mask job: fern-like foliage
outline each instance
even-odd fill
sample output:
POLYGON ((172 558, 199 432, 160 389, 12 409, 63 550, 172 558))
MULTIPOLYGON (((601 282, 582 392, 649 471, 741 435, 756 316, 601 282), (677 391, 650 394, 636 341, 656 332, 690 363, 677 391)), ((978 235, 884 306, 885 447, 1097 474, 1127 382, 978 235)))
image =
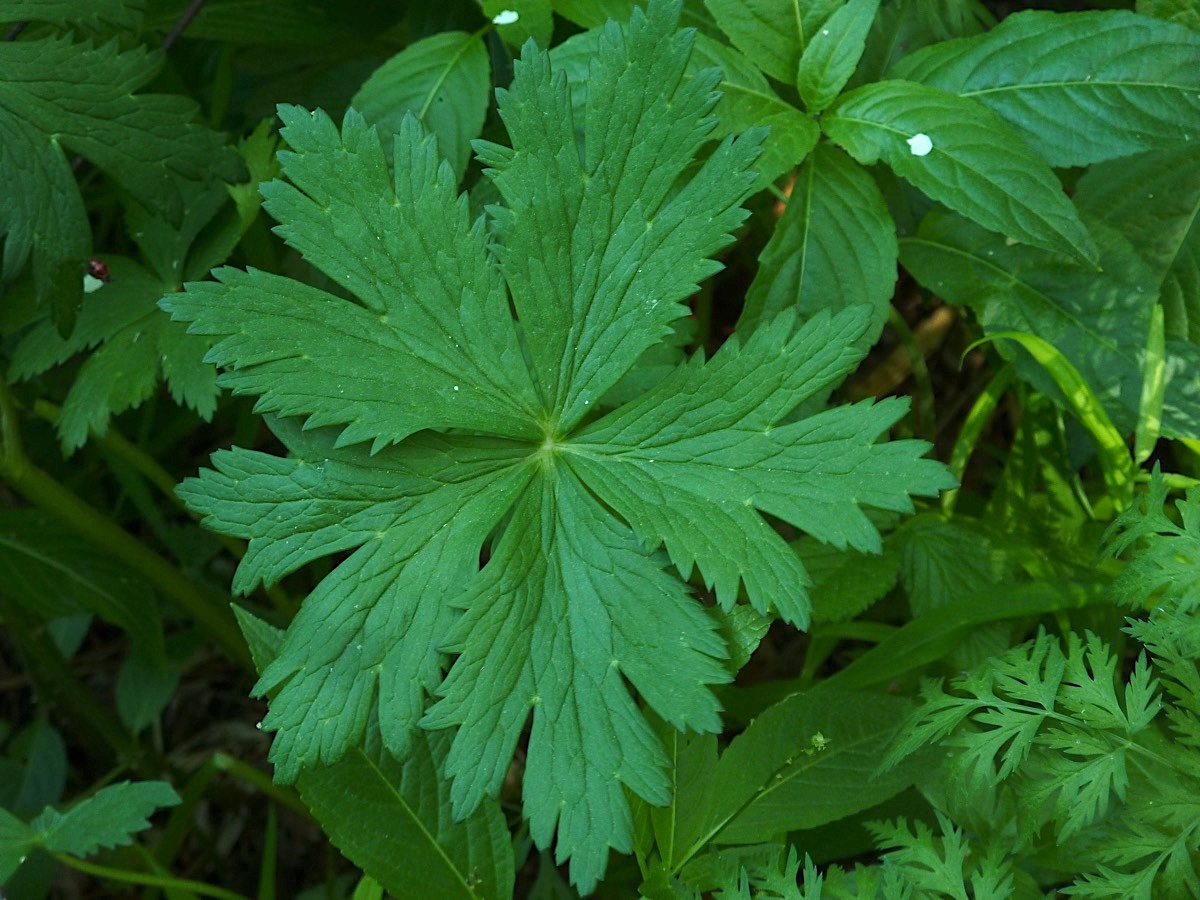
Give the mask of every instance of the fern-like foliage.
POLYGON ((234 586, 244 592, 328 554, 348 554, 307 599, 256 689, 273 697, 264 726, 276 732, 272 755, 280 780, 342 758, 377 716, 386 747, 403 758, 418 727, 456 730, 446 763, 458 816, 498 792, 531 715, 523 806, 535 843, 571 860, 571 879, 586 892, 604 873, 609 849, 631 850, 630 791, 657 805, 669 800, 666 756, 635 698, 678 729, 720 730, 719 706, 709 686, 730 679, 719 619, 744 594, 755 609, 803 626, 810 616, 805 568, 761 514, 774 515, 831 544, 878 551, 881 539, 860 506, 911 512, 910 495, 931 495, 953 483, 919 441, 877 442, 906 409, 900 400, 845 406, 793 421, 788 414, 853 370, 870 314, 861 307, 799 323, 787 313, 707 360, 700 353, 615 410, 606 396, 688 311, 682 302, 720 265, 712 259, 746 215, 739 204, 753 187, 761 133, 724 140, 697 159, 713 128, 715 69, 685 78, 693 35, 677 29, 678 4, 653 2, 628 23, 604 28, 590 72, 583 120, 575 119, 566 78, 530 43, 498 105, 513 146, 480 142, 475 147, 503 201, 474 222, 435 141, 410 117, 395 138, 392 175, 376 133, 352 110, 340 128, 322 113, 284 107, 283 180, 265 186, 266 206, 287 241, 349 294, 351 300, 267 272, 226 270, 162 302, 175 318, 215 340, 210 357, 234 392, 255 394, 290 455, 228 450, 179 492, 210 527, 250 540, 234 586), (720 611, 695 603, 683 581, 695 570, 716 592, 720 611))
MULTIPOLYGON (((1200 574, 1200 488, 1193 487, 1176 505, 1178 521, 1164 507, 1168 485, 1156 472, 1147 491, 1108 531, 1108 552, 1114 556, 1130 550, 1130 560, 1112 588, 1118 601, 1151 609, 1146 617, 1130 620, 1125 630, 1146 648, 1123 677, 1112 652, 1095 634, 1067 635, 1065 653, 1058 640, 1045 633, 952 682, 948 690, 939 681, 925 684, 921 703, 884 765, 889 764, 935 741, 955 749, 943 789, 930 799, 947 810, 940 839, 917 829, 915 842, 906 826, 886 826, 877 832, 883 843, 928 855, 939 840, 945 849, 959 822, 972 825, 976 859, 997 853, 995 872, 1016 865, 1018 879, 1032 884, 1032 871, 1052 885, 1054 870, 1075 878, 1062 892, 1081 897, 1183 897, 1200 895, 1200 677, 1200 629, 1197 585, 1200 574)), ((938 868, 932 855, 921 865, 932 873, 938 868)), ((964 869, 966 856, 945 870, 964 869)))

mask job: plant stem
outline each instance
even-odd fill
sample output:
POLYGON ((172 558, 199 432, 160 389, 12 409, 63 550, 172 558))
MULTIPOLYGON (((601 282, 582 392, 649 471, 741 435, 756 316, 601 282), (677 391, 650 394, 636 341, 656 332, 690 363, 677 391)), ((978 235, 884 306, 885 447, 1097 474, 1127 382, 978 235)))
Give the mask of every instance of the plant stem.
POLYGON ((116 755, 120 764, 140 773, 157 775, 165 766, 162 760, 150 760, 150 752, 133 737, 106 705, 98 702, 88 689, 79 682, 48 635, 45 622, 6 595, 0 592, 0 616, 22 656, 35 691, 42 702, 58 708, 65 723, 80 739, 79 745, 87 749, 89 754, 97 756, 104 752, 103 765, 111 765, 112 755, 104 751, 108 747, 116 755))
POLYGON ((0 473, 10 486, 37 507, 49 513, 92 544, 127 565, 185 612, 223 648, 226 653, 249 673, 256 673, 249 652, 228 604, 216 605, 212 597, 188 581, 182 573, 125 531, 116 523, 89 505, 28 459, 22 449, 14 405, 6 383, 0 381, 0 473))

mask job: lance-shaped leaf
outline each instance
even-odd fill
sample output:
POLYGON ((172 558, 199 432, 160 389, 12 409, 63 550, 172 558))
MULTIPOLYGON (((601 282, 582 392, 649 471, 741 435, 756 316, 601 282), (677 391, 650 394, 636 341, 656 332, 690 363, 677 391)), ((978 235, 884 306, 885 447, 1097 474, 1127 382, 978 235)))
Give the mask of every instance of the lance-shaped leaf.
POLYGON ((796 76, 798 63, 819 25, 841 5, 840 0, 812 0, 798 4, 792 0, 704 0, 706 5, 721 28, 739 50, 755 61, 766 74, 785 84, 791 84, 796 76))
POLYGON ((490 66, 482 35, 456 31, 446 31, 415 42, 376 69, 351 100, 351 106, 359 110, 369 123, 376 125, 384 139, 385 151, 390 150, 391 136, 400 130, 406 113, 411 113, 438 137, 440 152, 451 164, 460 180, 470 158, 470 141, 478 137, 482 129, 491 93, 490 66))
POLYGON ((847 4, 834 12, 822 27, 814 35, 799 61, 796 77, 796 85, 808 109, 815 113, 822 111, 835 99, 852 75, 863 53, 868 32, 878 10, 879 0, 850 0, 847 4))
POLYGON ((1150 149, 1200 140, 1200 35, 1182 26, 1123 11, 1111 10, 1065 14, 1031 10, 1010 16, 991 32, 928 47, 903 60, 890 74, 975 99, 1003 117, 1032 149, 1056 167, 1081 166, 1150 149))
POLYGON ((827 143, 819 144, 800 168, 786 208, 759 257, 759 268, 747 294, 739 329, 744 332, 794 306, 803 320, 822 310, 836 311, 844 306, 865 303, 872 307, 872 321, 861 339, 865 348, 874 344, 882 330, 895 286, 897 254, 895 227, 879 189, 873 178, 839 149, 827 143))
POLYGON ((1096 262, 1096 247, 1047 163, 1037 156, 1003 120, 977 101, 911 82, 887 81, 860 87, 840 97, 821 121, 826 134, 865 166, 880 160, 934 200, 1013 240, 1063 252, 1090 263, 1096 262))

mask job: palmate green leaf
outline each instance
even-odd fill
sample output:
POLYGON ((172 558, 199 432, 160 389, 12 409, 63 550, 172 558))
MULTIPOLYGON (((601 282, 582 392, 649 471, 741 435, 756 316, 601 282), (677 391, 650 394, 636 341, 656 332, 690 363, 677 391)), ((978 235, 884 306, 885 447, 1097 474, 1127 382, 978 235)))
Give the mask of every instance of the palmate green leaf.
POLYGON ((688 31, 662 41, 665 6, 656 4, 648 14, 650 27, 623 32, 611 22, 598 39, 598 57, 612 62, 591 67, 584 124, 585 156, 579 157, 569 94, 545 56, 533 55, 515 64, 521 75, 508 90, 497 91, 500 112, 516 150, 481 141, 475 147, 507 206, 491 210, 501 242, 496 252, 526 336, 536 378, 556 430, 573 428, 649 346, 660 341, 687 309, 679 303, 719 267, 707 257, 731 241, 729 234, 747 215, 738 205, 756 183, 748 165, 758 156, 762 134, 724 141, 676 193, 671 189, 715 125, 706 114, 713 107, 717 70, 683 79, 692 45, 688 31), (648 102, 665 89, 670 97, 672 116, 644 116, 648 102), (697 207, 712 210, 712 215, 694 216, 697 207), (539 148, 537 153, 518 152, 524 146, 539 148))
POLYGON ((113 280, 85 298, 73 333, 64 339, 50 320, 43 320, 25 335, 13 352, 9 377, 24 380, 68 360, 76 353, 97 347, 81 366, 67 394, 57 426, 64 453, 71 454, 86 442, 89 432, 105 435, 112 416, 137 406, 153 394, 161 379, 165 380, 174 400, 195 410, 206 421, 216 409, 216 368, 202 360, 210 345, 204 338, 187 333, 183 326, 170 320, 157 306, 158 300, 175 286, 155 278, 127 259, 107 258, 113 280))
POLYGON ((219 382, 239 393, 259 393, 258 411, 307 416, 309 427, 344 424, 343 444, 370 439, 375 449, 429 427, 465 427, 526 438, 536 433, 535 389, 524 366, 499 270, 486 251, 482 220, 469 224, 465 196, 455 200, 456 180, 450 167, 437 156, 435 141, 409 116, 396 141, 394 182, 389 173, 379 140, 357 112, 349 110, 341 133, 326 115, 282 106, 283 135, 293 150, 279 155, 290 184, 276 181, 263 186, 267 210, 283 222, 278 231, 310 261, 363 302, 361 306, 291 280, 259 271, 217 270, 218 283, 191 283, 186 293, 165 298, 162 304, 176 319, 192 322, 190 332, 221 336, 208 359, 228 369, 219 382), (382 352, 397 360, 383 379, 373 358, 382 352), (419 398, 423 402, 406 411, 396 398, 419 398), (472 340, 477 332, 488 333, 489 341, 472 340))
POLYGON ((491 94, 490 64, 482 33, 469 34, 461 31, 446 31, 412 43, 373 72, 351 100, 350 105, 359 111, 368 123, 376 126, 384 142, 385 152, 390 150, 392 136, 399 132, 406 113, 410 113, 437 137, 441 155, 450 161, 457 178, 461 179, 470 157, 470 142, 480 135, 491 94))
POLYGON ((699 356, 675 369, 644 397, 605 413, 599 401, 686 312, 680 302, 717 264, 708 259, 744 218, 739 202, 753 187, 756 140, 725 140, 696 168, 691 158, 715 128, 708 116, 716 74, 686 78, 690 34, 676 30, 677 5, 654 1, 625 27, 607 26, 590 69, 581 155, 567 79, 529 44, 500 106, 515 148, 478 145, 505 202, 473 224, 431 137, 410 118, 396 138, 397 178, 389 178, 377 136, 351 111, 340 132, 327 118, 286 107, 286 178, 264 190, 285 238, 354 298, 335 296, 274 275, 230 271, 161 302, 196 332, 217 337, 211 358, 224 367, 227 383, 287 417, 270 421, 289 457, 232 449, 179 491, 210 527, 250 540, 234 586, 243 592, 331 553, 342 558, 306 600, 255 691, 273 696, 263 727, 277 732, 271 754, 281 781, 344 759, 377 727, 387 751, 402 758, 415 746, 415 728, 455 729, 445 766, 455 815, 465 816, 499 791, 526 723, 532 718, 524 776, 524 812, 539 848, 553 840, 579 889, 589 891, 603 874, 610 848, 629 851, 633 840, 629 792, 656 806, 669 801, 668 757, 638 702, 678 730, 719 731, 719 706, 709 686, 730 680, 725 618, 695 602, 669 562, 690 570, 693 554, 730 608, 745 576, 758 609, 782 608, 795 623, 807 619, 803 569, 755 509, 785 518, 836 544, 878 549, 880 537, 857 505, 901 510, 952 482, 917 442, 875 445, 903 410, 901 403, 864 404, 781 425, 798 403, 843 377, 860 357, 866 311, 819 316, 798 332, 790 312, 705 362, 699 356), (650 518, 605 497, 631 480, 674 503, 650 518), (643 462, 662 445, 662 469, 643 462))
POLYGON ((1030 10, 1007 17, 998 27, 984 35, 941 43, 909 56, 888 74, 978 100, 1005 119, 1033 150, 1055 167, 1081 166, 1143 151, 1200 140, 1200 36, 1178 25, 1123 11, 1112 10, 1065 14, 1030 10))
POLYGON ((704 0, 721 29, 739 50, 754 61, 768 75, 785 84, 794 84, 800 59, 822 23, 841 5, 840 0, 812 0, 798 3, 793 0, 704 0))
POLYGON ((860 339, 864 349, 874 344, 883 329, 895 285, 897 253, 895 227, 877 185, 867 172, 832 144, 820 143, 799 169, 788 204, 759 256, 759 268, 748 291, 738 330, 746 332, 794 305, 803 320, 822 310, 836 311, 846 305, 865 303, 871 307, 871 322, 860 339))
POLYGON ((903 402, 866 403, 827 411, 795 424, 780 424, 781 418, 803 401, 843 378, 863 356, 856 343, 868 324, 869 311, 856 306, 833 317, 821 313, 793 334, 794 315, 785 314, 751 334, 744 347, 731 339, 706 366, 698 356, 639 399, 582 431, 566 458, 593 491, 619 512, 649 544, 664 543, 676 567, 686 575, 697 565, 723 607, 731 607, 743 582, 752 605, 762 613, 772 604, 785 619, 805 628, 809 619, 808 578, 797 556, 754 510, 777 516, 833 546, 880 552, 880 535, 858 506, 911 512, 910 494, 929 495, 953 485, 939 465, 918 459, 928 446, 919 440, 874 444, 880 433, 905 413, 903 402))
POLYGON ((544 847, 558 825, 557 861, 571 857, 572 881, 587 886, 604 871, 609 847, 629 853, 631 820, 623 785, 658 806, 670 799, 664 751, 625 686, 631 683, 658 714, 679 729, 719 731, 718 703, 707 686, 731 679, 719 660, 727 653, 713 618, 691 600, 682 584, 662 571, 666 559, 648 557, 630 529, 599 507, 576 478, 566 471, 552 479, 540 474, 518 504, 493 557, 462 600, 468 611, 455 625, 449 649, 461 655, 438 691, 444 698, 432 707, 423 723, 428 727, 460 726, 446 766, 455 779, 452 795, 457 810, 469 811, 483 794, 499 788, 529 709, 534 713, 524 780, 524 802, 534 840, 544 847), (669 641, 654 640, 655 634, 678 636, 669 641))
POLYGON ((899 175, 933 199, 1007 238, 1060 252, 1090 264, 1098 259, 1095 245, 1048 164, 1030 150, 1005 121, 976 100, 913 82, 896 80, 866 85, 844 94, 824 115, 821 126, 827 135, 865 166, 882 160, 899 175))

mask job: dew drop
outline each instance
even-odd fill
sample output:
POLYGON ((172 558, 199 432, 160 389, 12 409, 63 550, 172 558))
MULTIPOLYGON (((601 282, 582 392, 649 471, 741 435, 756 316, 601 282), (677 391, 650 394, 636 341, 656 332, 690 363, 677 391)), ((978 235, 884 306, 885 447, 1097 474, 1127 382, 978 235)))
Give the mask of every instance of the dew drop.
POLYGON ((494 24, 502 26, 512 24, 518 21, 520 17, 519 12, 512 10, 504 10, 495 15, 492 20, 494 24))

